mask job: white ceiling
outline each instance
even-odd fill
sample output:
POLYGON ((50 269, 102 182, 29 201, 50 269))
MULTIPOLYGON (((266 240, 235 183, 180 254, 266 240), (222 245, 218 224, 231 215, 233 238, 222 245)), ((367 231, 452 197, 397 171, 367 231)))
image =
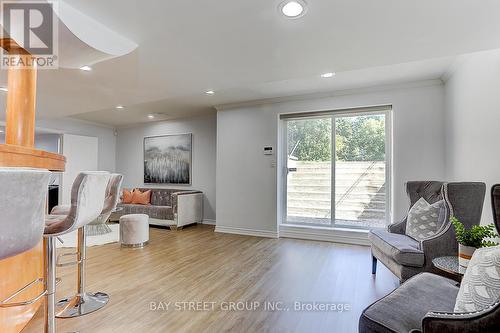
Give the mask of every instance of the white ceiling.
MULTIPOLYGON (((224 0, 210 1, 188 0, 66 0, 71 5, 139 45, 138 49, 129 55, 94 65, 91 72, 64 69, 39 71, 38 114, 43 117, 71 116, 115 126, 125 126, 147 120, 146 114, 157 113, 157 120, 213 112, 213 105, 293 95, 346 89, 424 79, 440 78, 457 55, 500 47, 500 0, 482 0, 480 4, 472 0, 308 0, 308 13, 301 19, 289 20, 277 12, 278 0, 224 0), (337 76, 330 79, 319 79, 319 73, 337 71, 337 76), (127 107, 119 112, 113 108, 121 103, 127 107), (213 97, 203 93, 210 89, 217 91, 213 97)), ((0 83, 6 83, 6 72, 1 70, 0 83)))

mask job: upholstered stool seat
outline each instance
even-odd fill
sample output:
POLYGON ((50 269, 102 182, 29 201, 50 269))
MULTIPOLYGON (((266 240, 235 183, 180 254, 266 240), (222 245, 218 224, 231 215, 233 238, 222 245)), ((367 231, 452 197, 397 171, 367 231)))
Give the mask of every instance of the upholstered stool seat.
MULTIPOLYGON (((47 190, 50 176, 50 171, 40 169, 18 168, 0 168, 0 183, 2 187, 2 200, 0 200, 0 260, 15 256, 33 248, 42 240, 44 227, 44 216, 47 190)), ((47 280, 39 276, 22 288, 15 291, 9 290, 10 296, 0 299, 0 313, 3 308, 20 307, 19 313, 24 312, 23 306, 33 304, 46 294, 46 288, 37 296, 27 300, 24 293, 34 287, 38 287, 47 280)), ((14 271, 23 267, 12 267, 14 271)), ((2 296, 6 294, 2 290, 2 296)), ((0 280, 6 278, 2 276, 0 280)))
POLYGON ((149 216, 145 214, 128 214, 120 217, 120 242, 122 247, 141 247, 147 244, 149 240, 149 216))

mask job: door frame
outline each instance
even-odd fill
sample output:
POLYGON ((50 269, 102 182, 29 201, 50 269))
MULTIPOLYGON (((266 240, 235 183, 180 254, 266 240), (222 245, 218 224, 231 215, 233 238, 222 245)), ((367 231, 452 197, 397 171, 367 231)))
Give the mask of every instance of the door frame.
POLYGON ((279 146, 281 151, 278 152, 280 163, 279 185, 278 202, 278 221, 280 225, 289 225, 303 227, 309 227, 355 229, 361 229, 365 230, 370 228, 360 226, 350 226, 335 224, 335 179, 336 155, 335 118, 373 115, 379 115, 383 114, 385 118, 385 180, 386 210, 385 217, 387 226, 392 222, 392 192, 393 136, 392 105, 382 105, 382 106, 342 109, 327 111, 316 111, 287 114, 283 114, 279 116, 279 146), (287 122, 291 120, 310 119, 316 118, 330 118, 332 123, 331 140, 332 157, 331 170, 331 210, 330 225, 315 223, 296 223, 287 221, 287 197, 288 175, 288 157, 287 122))

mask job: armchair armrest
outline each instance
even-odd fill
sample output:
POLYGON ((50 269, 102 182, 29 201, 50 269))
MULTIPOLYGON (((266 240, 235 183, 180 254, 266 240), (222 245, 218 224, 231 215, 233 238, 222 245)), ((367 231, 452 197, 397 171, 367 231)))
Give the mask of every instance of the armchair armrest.
POLYGON ((458 250, 458 246, 455 237, 454 231, 452 225, 448 222, 447 226, 437 234, 430 238, 423 240, 420 245, 421 249, 424 253, 425 258, 425 262, 430 264, 434 258, 441 256, 456 255, 458 250))
POLYGON ((403 234, 405 234, 407 220, 407 216, 405 216, 402 221, 393 223, 393 224, 388 225, 388 231, 392 233, 403 234))
POLYGON ((423 333, 435 333, 442 332, 457 333, 468 332, 472 333, 491 332, 500 331, 500 301, 499 301, 489 307, 481 311, 476 312, 462 313, 436 312, 428 312, 422 321, 422 325, 423 333))

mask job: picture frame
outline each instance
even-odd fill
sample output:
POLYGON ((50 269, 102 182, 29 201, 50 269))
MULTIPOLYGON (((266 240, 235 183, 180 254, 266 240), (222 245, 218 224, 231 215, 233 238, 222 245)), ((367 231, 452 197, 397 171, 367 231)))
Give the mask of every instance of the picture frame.
POLYGON ((186 133, 184 134, 173 134, 144 137, 143 144, 144 168, 143 172, 144 178, 144 184, 190 185, 192 182, 192 133, 186 133))

